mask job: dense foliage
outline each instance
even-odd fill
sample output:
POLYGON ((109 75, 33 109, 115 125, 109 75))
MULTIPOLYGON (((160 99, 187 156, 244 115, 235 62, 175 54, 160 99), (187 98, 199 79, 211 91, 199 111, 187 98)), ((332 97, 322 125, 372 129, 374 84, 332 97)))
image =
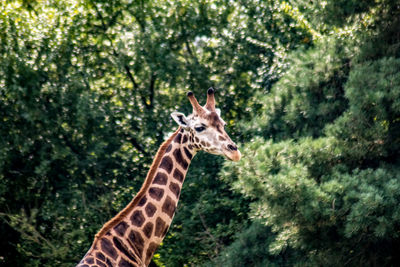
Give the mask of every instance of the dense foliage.
POLYGON ((176 128, 168 114, 175 110, 191 112, 184 92, 192 89, 203 103, 205 90, 210 86, 217 88, 217 100, 232 138, 242 143, 243 159, 238 163, 229 163, 218 157, 200 153, 193 161, 183 188, 178 210, 168 234, 151 264, 161 266, 231 266, 396 265, 398 258, 400 219, 400 138, 400 5, 394 0, 368 1, 259 1, 127 1, 76 0, 64 1, 7 0, 0 4, 0 230, 0 266, 73 266, 85 253, 102 224, 124 207, 139 189, 158 146, 176 128))
MULTIPOLYGON (((238 164, 227 164, 221 174, 225 179, 233 184, 233 188, 251 199, 250 214, 257 224, 264 224, 266 228, 262 232, 273 231, 274 239, 264 238, 263 245, 256 241, 255 246, 269 248, 262 252, 256 251, 253 257, 267 259, 276 256, 271 265, 324 266, 396 266, 400 260, 398 256, 400 217, 399 203, 400 175, 399 162, 400 128, 400 36, 391 34, 399 27, 400 5, 390 1, 373 2, 357 1, 338 6, 343 1, 327 1, 325 12, 318 12, 322 18, 315 18, 311 20, 323 35, 315 41, 315 47, 295 51, 289 55, 290 68, 272 88, 270 93, 260 98, 262 112, 252 120, 240 125, 250 141, 245 144, 243 160, 238 164), (354 8, 349 14, 348 6, 354 8)), ((234 243, 213 262, 227 262, 229 256, 243 258, 237 248, 238 244, 234 243)), ((261 232, 255 227, 247 237, 261 232)), ((246 249, 250 251, 251 244, 247 243, 246 249)))

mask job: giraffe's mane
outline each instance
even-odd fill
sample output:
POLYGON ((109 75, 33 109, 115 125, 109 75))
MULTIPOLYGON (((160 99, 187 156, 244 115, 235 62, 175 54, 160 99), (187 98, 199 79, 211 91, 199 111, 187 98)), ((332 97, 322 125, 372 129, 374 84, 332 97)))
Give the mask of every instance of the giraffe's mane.
POLYGON ((122 221, 124 217, 126 217, 138 203, 145 194, 151 184, 159 165, 161 160, 164 155, 166 150, 171 142, 180 131, 181 127, 179 127, 178 130, 173 133, 160 147, 147 174, 146 178, 143 185, 139 191, 130 203, 121 211, 114 217, 105 224, 99 232, 95 235, 95 239, 92 246, 94 246, 98 239, 105 235, 108 231, 122 221))

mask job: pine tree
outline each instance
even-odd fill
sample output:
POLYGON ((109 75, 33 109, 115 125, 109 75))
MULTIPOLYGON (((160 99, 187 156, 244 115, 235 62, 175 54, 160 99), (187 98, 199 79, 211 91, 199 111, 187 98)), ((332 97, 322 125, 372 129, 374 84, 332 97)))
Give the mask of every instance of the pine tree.
MULTIPOLYGON (((375 2, 350 2, 336 10, 336 2, 327 1, 322 20, 336 18, 321 28, 323 33, 326 29, 332 29, 332 36, 319 39, 314 47, 292 53, 288 70, 266 96, 260 97, 263 112, 253 120, 241 124, 248 142, 245 146, 243 160, 237 165, 226 163, 221 175, 233 185, 234 190, 242 193, 252 201, 250 217, 267 225, 265 232, 272 231, 273 239, 267 238, 263 244, 269 250, 257 250, 267 259, 274 255, 286 256, 284 265, 305 266, 393 266, 399 264, 400 193, 400 164, 399 160, 400 132, 400 63, 399 35, 388 35, 398 27, 400 10, 398 4, 391 1, 375 2), (352 28, 355 21, 360 21, 360 14, 369 14, 371 19, 363 30, 345 34, 337 25, 352 28), (287 255, 287 249, 295 252, 287 255)), ((229 251, 233 257, 242 257, 233 244, 229 251)), ((251 237, 250 232, 242 233, 251 237)), ((314 18, 314 23, 322 18, 314 18)))

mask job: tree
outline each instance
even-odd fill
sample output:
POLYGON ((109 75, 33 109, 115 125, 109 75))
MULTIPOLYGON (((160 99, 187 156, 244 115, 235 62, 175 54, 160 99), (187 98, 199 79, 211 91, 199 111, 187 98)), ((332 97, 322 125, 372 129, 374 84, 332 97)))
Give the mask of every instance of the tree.
MULTIPOLYGON (((7 1, 1 4, 0 22, 1 26, 0 103, 1 124, 0 129, 0 229, 5 235, 0 244, 2 252, 0 262, 12 266, 68 266, 76 263, 90 245, 97 230, 130 200, 141 184, 157 147, 174 127, 168 115, 175 109, 180 108, 188 114, 190 105, 186 101, 185 92, 190 89, 199 94, 211 86, 216 87, 220 101, 219 105, 230 128, 237 119, 251 117, 258 107, 243 110, 243 104, 252 100, 255 93, 276 78, 273 72, 266 72, 267 65, 280 63, 276 58, 286 51, 308 43, 309 33, 299 25, 286 13, 280 13, 281 6, 257 1, 232 5, 225 1, 196 2, 184 1, 167 2, 153 1, 25 1, 7 1)), ((215 177, 222 162, 213 158, 197 160, 198 170, 192 177, 206 177, 202 179, 188 177, 187 194, 182 194, 181 211, 176 217, 177 228, 171 229, 169 237, 185 236, 175 244, 181 249, 174 255, 167 253, 171 248, 166 244, 160 251, 161 258, 157 263, 183 262, 188 254, 193 255, 186 261, 196 263, 205 261, 204 250, 214 251, 208 256, 214 257, 223 247, 231 242, 235 232, 240 230, 239 221, 247 219, 247 201, 229 190, 224 182, 215 177), (187 250, 186 243, 190 238, 189 232, 201 240, 193 250, 187 250), (224 215, 233 208, 230 220, 224 215), (186 232, 181 233, 180 225, 185 225, 186 232), (203 215, 216 214, 211 218, 203 215)))
MULTIPOLYGON (((317 265, 330 266, 344 265, 348 266, 377 265, 391 266, 398 264, 398 205, 400 198, 396 192, 400 184, 398 147, 400 143, 398 121, 400 109, 397 103, 400 81, 398 75, 400 51, 394 44, 399 42, 398 36, 387 37, 398 25, 399 5, 390 1, 369 3, 365 1, 359 4, 366 6, 350 15, 332 12, 329 17, 346 17, 343 27, 354 28, 352 24, 361 18, 371 16, 364 23, 364 29, 346 33, 327 23, 320 29, 333 29, 331 38, 324 36, 317 41, 315 46, 305 52, 301 50, 290 55, 291 67, 272 88, 270 94, 260 98, 263 112, 251 121, 242 123, 242 128, 247 130, 246 137, 249 141, 245 146, 243 159, 238 165, 226 163, 221 175, 233 184, 233 188, 252 200, 250 216, 270 226, 264 231, 273 231, 272 238, 264 243, 269 249, 262 252, 265 258, 286 256, 284 264, 276 259, 273 263, 303 266, 317 265)), ((233 258, 241 256, 232 244, 233 258)), ((328 0, 327 6, 332 8, 336 4, 328 0)))

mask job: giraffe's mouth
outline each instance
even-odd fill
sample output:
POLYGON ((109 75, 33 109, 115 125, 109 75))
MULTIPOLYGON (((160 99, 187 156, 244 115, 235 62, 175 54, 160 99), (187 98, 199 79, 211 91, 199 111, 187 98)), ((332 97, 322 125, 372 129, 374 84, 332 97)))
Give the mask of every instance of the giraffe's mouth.
POLYGON ((236 162, 240 160, 241 158, 241 154, 239 150, 236 150, 232 152, 225 153, 225 156, 228 160, 236 162))

